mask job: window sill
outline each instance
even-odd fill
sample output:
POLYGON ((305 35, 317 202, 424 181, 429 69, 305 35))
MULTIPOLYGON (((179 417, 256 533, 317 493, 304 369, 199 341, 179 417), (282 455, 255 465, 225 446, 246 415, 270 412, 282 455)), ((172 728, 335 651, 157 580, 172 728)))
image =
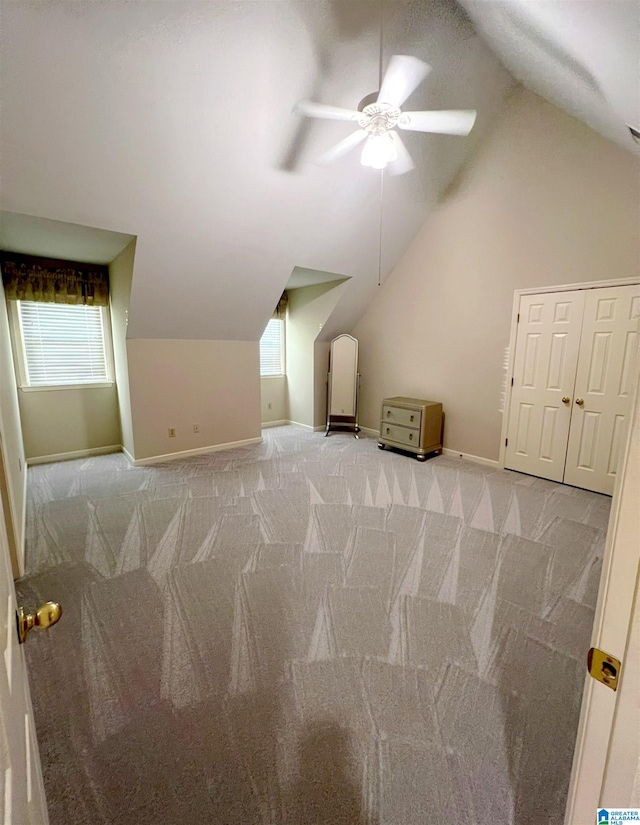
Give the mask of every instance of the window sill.
POLYGON ((18 388, 23 392, 31 392, 52 391, 90 389, 99 388, 108 388, 113 387, 115 382, 92 382, 92 383, 51 385, 35 386, 22 385, 18 388))
POLYGON ((264 379, 285 378, 286 376, 285 372, 280 374, 278 374, 260 375, 261 379, 264 379))

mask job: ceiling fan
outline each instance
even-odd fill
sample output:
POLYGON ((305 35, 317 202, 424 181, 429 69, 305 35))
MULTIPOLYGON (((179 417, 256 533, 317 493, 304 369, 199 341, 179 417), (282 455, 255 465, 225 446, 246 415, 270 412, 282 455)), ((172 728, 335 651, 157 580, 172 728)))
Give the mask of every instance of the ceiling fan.
POLYGON ((361 127, 335 145, 318 158, 316 162, 325 165, 335 162, 364 141, 361 157, 362 165, 380 169, 387 168, 391 174, 403 174, 414 168, 413 160, 395 127, 405 130, 465 136, 469 134, 475 122, 476 110, 457 110, 402 112, 400 107, 430 72, 431 67, 416 57, 404 55, 394 55, 391 59, 378 93, 370 94, 361 101, 357 111, 305 100, 298 102, 293 111, 308 117, 356 122, 361 127))

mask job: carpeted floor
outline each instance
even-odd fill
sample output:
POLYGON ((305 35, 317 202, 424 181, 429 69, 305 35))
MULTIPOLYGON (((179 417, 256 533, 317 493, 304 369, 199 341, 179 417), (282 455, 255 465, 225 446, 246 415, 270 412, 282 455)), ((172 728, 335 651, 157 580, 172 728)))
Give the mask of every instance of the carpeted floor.
POLYGON ((22 603, 31 607, 48 598, 62 601, 65 612, 59 626, 30 636, 26 651, 52 825, 423 825, 434 822, 475 825, 558 825, 562 823, 610 502, 609 498, 517 474, 438 456, 422 465, 408 456, 377 449, 375 440, 285 427, 266 431, 264 444, 145 468, 132 468, 120 454, 29 469, 28 575, 17 584, 22 603))

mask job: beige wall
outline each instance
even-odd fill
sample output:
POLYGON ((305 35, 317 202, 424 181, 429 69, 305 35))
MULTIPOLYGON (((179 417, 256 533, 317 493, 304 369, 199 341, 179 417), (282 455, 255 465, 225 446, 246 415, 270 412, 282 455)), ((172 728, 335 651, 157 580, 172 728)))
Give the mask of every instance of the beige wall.
POLYGON ((327 320, 343 294, 347 281, 341 280, 288 290, 289 297, 286 328, 286 364, 289 412, 288 418, 293 422, 312 427, 323 423, 321 412, 324 402, 323 381, 326 381, 326 360, 321 370, 321 357, 316 362, 315 341, 323 325, 327 320))
POLYGON ((116 385, 104 387, 85 387, 77 389, 45 390, 18 390, 26 458, 32 459, 112 446, 120 446, 121 440, 116 385))
POLYGON ((7 526, 9 545, 15 576, 24 571, 24 534, 23 529, 25 509, 26 466, 13 360, 6 303, 4 292, 0 284, 0 439, 2 447, 0 458, 3 465, 0 469, 0 482, 5 521, 7 526))
POLYGON ((327 390, 330 346, 330 342, 316 341, 314 345, 314 426, 318 427, 326 425, 327 413, 327 390))
POLYGON ((132 417, 136 460, 260 437, 260 387, 258 342, 154 339, 129 339, 128 356, 132 417), (170 426, 176 429, 175 438, 167 436, 170 426), (199 424, 200 432, 194 433, 193 424, 199 424))
POLYGON ((109 266, 111 318, 117 397, 122 441, 122 445, 131 456, 135 455, 132 425, 126 338, 131 287, 133 274, 136 241, 134 239, 112 262, 109 266))
POLYGON ((499 413, 504 350, 508 343, 514 289, 639 275, 640 223, 639 160, 530 92, 519 88, 504 108, 471 164, 429 219, 352 332, 360 341, 360 370, 363 376, 360 423, 377 430, 382 397, 404 395, 443 401, 446 416, 445 445, 457 451, 497 460, 502 419, 499 413))
POLYGON ((260 378, 261 398, 261 423, 266 424, 278 421, 288 421, 287 384, 286 376, 266 376, 260 378))

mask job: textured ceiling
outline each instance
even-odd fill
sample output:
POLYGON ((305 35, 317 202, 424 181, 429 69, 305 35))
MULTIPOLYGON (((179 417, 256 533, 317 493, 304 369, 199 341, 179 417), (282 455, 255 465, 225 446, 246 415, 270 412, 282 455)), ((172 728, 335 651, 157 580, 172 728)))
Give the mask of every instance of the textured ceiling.
POLYGON ((460 0, 491 47, 518 80, 559 107, 578 118, 595 130, 629 150, 640 154, 640 146, 632 140, 628 125, 640 130, 640 3, 636 0, 460 0))
MULTIPOLYGON (((351 278, 345 296, 323 333, 326 337, 351 327, 374 295, 378 282, 381 194, 379 173, 359 166, 357 152, 330 168, 317 168, 310 161, 351 129, 347 123, 300 121, 290 110, 301 96, 351 107, 379 85, 380 4, 371 0, 218 0, 211 2, 62 3, 51 1, 2 4, 2 209, 46 220, 3 217, 3 243, 50 255, 76 247, 76 257, 111 253, 99 245, 138 236, 129 332, 131 336, 256 340, 294 269, 321 271, 351 278), (54 238, 50 220, 73 224, 54 238), (99 227, 119 235, 101 237, 85 227, 99 227)), ((640 126, 639 62, 640 4, 633 0, 460 0, 466 11, 452 0, 385 0, 383 23, 383 63, 394 53, 416 54, 434 66, 431 75, 407 102, 412 108, 478 108, 478 123, 468 138, 404 134, 418 167, 401 178, 385 178, 382 206, 381 274, 384 279, 482 137, 513 83, 486 43, 518 80, 624 147, 638 152, 625 124, 640 126)))
MULTIPOLYGON (((315 167, 310 161, 350 131, 349 123, 300 121, 290 110, 302 96, 350 107, 378 87, 380 4, 369 0, 158 2, 61 3, 53 2, 5 2, 2 7, 2 209, 137 236, 129 335, 133 337, 257 340, 295 266, 351 278, 343 300, 322 333, 327 337, 350 328, 377 290, 380 210, 380 174, 360 166, 357 152, 330 168, 315 167)), ((382 274, 384 278, 425 221, 432 208, 481 139, 514 82, 477 34, 463 10, 452 0, 395 0, 384 3, 384 62, 394 53, 416 54, 434 66, 431 75, 407 102, 413 108, 477 108, 477 124, 469 138, 407 134, 406 141, 418 167, 408 175, 384 180, 382 274)))

